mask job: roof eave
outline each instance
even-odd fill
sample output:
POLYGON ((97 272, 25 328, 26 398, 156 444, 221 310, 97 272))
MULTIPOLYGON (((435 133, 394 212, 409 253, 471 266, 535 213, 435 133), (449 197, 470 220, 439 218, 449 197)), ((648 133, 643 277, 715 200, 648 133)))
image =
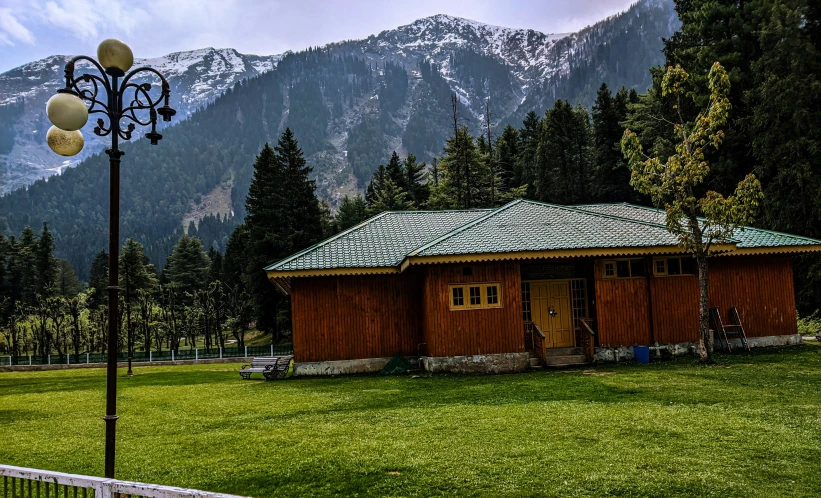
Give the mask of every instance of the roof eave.
MULTIPOLYGON (((685 253, 679 245, 664 246, 593 248, 564 249, 489 253, 417 256, 408 256, 399 268, 403 271, 411 265, 426 264, 494 261, 538 259, 552 259, 574 257, 613 257, 670 254, 680 254, 685 253)), ((713 245, 712 252, 716 254, 727 252, 733 252, 736 248, 735 244, 713 245)))
POLYGON ((400 268, 393 266, 387 267, 346 267, 318 269, 292 270, 266 270, 269 279, 280 278, 309 277, 334 276, 347 275, 362 275, 383 274, 400 273, 400 268))
POLYGON ((821 252, 821 244, 809 244, 807 245, 779 246, 775 246, 740 248, 725 254, 718 254, 722 256, 735 256, 756 255, 779 254, 797 254, 821 252))

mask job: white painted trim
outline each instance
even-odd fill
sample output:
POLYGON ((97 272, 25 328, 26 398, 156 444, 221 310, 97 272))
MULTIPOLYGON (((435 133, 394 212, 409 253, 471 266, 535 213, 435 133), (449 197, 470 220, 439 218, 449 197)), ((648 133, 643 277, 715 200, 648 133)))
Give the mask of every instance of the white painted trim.
POLYGON ((124 481, 119 480, 49 471, 0 464, 0 476, 33 481, 37 481, 94 490, 94 497, 111 498, 123 494, 140 497, 155 498, 240 498, 235 495, 230 495, 175 487, 124 481))

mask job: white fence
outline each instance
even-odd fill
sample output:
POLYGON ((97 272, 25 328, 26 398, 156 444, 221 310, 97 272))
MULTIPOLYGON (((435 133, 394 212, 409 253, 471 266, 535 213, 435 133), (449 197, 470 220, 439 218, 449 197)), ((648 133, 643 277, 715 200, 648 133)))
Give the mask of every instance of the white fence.
POLYGON ((146 497, 151 498, 240 498, 236 496, 181 488, 78 475, 12 466, 0 464, 0 495, 4 498, 47 498, 51 497, 116 498, 146 497))

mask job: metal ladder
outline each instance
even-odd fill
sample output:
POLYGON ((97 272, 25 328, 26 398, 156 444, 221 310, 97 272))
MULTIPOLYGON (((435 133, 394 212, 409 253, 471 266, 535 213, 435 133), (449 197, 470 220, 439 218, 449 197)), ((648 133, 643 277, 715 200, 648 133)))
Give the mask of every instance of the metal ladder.
POLYGON ((725 325, 722 320, 719 308, 715 307, 710 309, 710 314, 713 322, 719 335, 719 343, 723 342, 725 349, 731 353, 732 351, 729 341, 728 336, 733 337, 737 336, 740 340, 744 349, 749 352, 750 348, 738 311, 737 307, 734 306, 729 309, 729 314, 734 323, 725 325))

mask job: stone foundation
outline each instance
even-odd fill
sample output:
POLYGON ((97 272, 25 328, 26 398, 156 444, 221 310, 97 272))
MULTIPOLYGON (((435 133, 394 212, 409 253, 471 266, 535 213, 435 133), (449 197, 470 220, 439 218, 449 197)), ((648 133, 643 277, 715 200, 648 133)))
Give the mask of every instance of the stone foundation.
MULTIPOLYGON (((689 354, 697 354, 698 343, 679 343, 677 344, 659 345, 650 347, 651 360, 689 354)), ((786 346, 799 345, 803 343, 802 337, 799 333, 794 335, 787 335, 756 337, 746 338, 750 348, 761 347, 786 346)), ((633 347, 631 346, 612 348, 596 348, 594 358, 598 362, 609 362, 634 361, 633 347)), ((737 338, 729 341, 732 348, 742 348, 741 340, 737 338)), ((715 346, 719 347, 717 340, 715 346)))
POLYGON ((424 357, 420 359, 422 368, 426 371, 432 373, 447 373, 470 374, 474 373, 491 374, 520 372, 528 370, 528 353, 512 353, 485 355, 445 357, 424 357))
MULTIPOLYGON (((368 359, 345 360, 317 362, 307 362, 295 363, 294 368, 294 376, 325 376, 351 374, 372 373, 379 372, 392 358, 366 358, 368 359)), ((418 364, 418 359, 412 358, 404 358, 413 365, 418 364)))

